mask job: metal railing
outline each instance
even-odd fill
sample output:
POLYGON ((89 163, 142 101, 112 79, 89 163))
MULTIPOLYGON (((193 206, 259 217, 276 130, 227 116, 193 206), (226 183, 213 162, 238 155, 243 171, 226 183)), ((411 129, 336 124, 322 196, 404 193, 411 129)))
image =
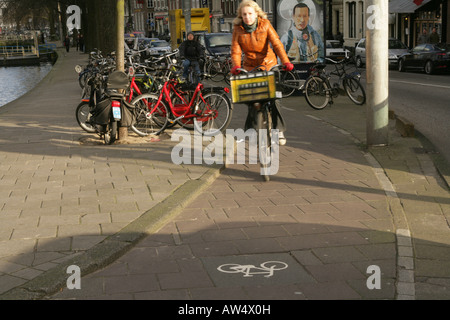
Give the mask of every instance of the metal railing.
POLYGON ((34 46, 28 45, 30 46, 1 46, 0 49, 0 56, 8 58, 22 56, 22 57, 27 56, 34 56, 39 55, 39 50, 34 46))

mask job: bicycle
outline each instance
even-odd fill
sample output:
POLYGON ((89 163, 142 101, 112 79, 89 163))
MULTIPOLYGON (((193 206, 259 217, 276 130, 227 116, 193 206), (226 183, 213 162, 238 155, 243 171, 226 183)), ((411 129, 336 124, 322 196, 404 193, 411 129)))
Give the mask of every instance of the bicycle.
POLYGON ((233 103, 250 103, 257 111, 255 116, 257 139, 257 143, 260 166, 260 172, 265 181, 269 181, 273 171, 274 159, 273 155, 277 154, 279 145, 279 135, 278 130, 273 129, 272 110, 275 106, 275 100, 282 98, 282 94, 276 88, 275 72, 280 72, 281 65, 276 65, 269 71, 259 71, 258 67, 249 72, 245 69, 239 68, 237 70, 244 74, 230 77, 231 84, 233 103))
POLYGON ((347 74, 346 66, 350 60, 346 59, 339 62, 326 57, 326 60, 332 62, 335 67, 335 71, 331 72, 327 72, 323 69, 327 66, 323 63, 317 64, 310 69, 310 75, 306 80, 304 87, 304 92, 307 103, 313 108, 319 110, 324 108, 328 105, 333 103, 333 99, 343 92, 349 97, 351 101, 357 105, 361 105, 365 103, 366 99, 366 93, 360 81, 361 76, 360 72, 357 70, 347 74), (338 81, 331 84, 330 81, 332 75, 338 77, 338 81))
POLYGON ((144 94, 135 98, 131 103, 136 109, 143 111, 136 117, 134 127, 139 131, 138 135, 145 136, 151 134, 158 135, 166 129, 171 124, 177 123, 183 127, 192 125, 196 131, 208 136, 213 136, 227 128, 231 120, 232 112, 232 107, 229 99, 226 94, 227 92, 226 88, 205 88, 203 84, 199 82, 193 91, 188 91, 184 90, 175 76, 171 65, 168 67, 169 72, 159 95, 155 94, 144 94))
POLYGON ((96 133, 102 137, 107 145, 114 143, 117 137, 118 122, 127 125, 131 124, 133 120, 134 107, 126 101, 125 91, 129 86, 129 76, 123 72, 119 71, 114 71, 106 80, 102 75, 98 74, 88 83, 92 88, 89 99, 82 99, 76 110, 76 118, 81 128, 90 133, 96 133))
POLYGON ((230 71, 232 67, 232 64, 230 55, 216 55, 209 58, 209 63, 207 67, 207 73, 211 76, 211 80, 216 82, 225 81, 229 86, 231 76, 230 71))
POLYGON ((293 71, 285 71, 281 70, 278 75, 277 82, 277 87, 278 89, 281 93, 283 98, 289 97, 290 96, 297 90, 301 90, 305 87, 304 86, 306 80, 302 79, 300 79, 295 70, 293 71))

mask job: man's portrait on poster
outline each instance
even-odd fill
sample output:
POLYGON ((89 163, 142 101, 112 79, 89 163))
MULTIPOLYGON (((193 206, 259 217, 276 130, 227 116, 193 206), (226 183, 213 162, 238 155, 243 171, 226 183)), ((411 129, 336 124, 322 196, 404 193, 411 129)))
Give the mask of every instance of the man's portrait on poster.
POLYGON ((322 0, 283 0, 278 3, 277 12, 277 31, 288 55, 292 63, 311 62, 324 62, 323 21, 323 4, 322 0))

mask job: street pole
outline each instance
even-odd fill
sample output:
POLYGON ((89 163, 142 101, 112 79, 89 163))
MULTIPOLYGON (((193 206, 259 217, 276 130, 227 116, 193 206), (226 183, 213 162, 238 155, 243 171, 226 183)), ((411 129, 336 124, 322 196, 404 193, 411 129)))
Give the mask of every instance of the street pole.
POLYGON ((59 18, 59 31, 60 35, 59 36, 62 43, 62 45, 64 41, 62 19, 62 14, 60 2, 58 1, 57 5, 59 18))
POLYGON ((116 69, 122 71, 124 71, 124 32, 125 34, 124 25, 124 17, 125 11, 124 0, 117 0, 117 11, 116 9, 117 15, 117 27, 116 34, 117 38, 116 51, 116 69))
POLYGON ((186 37, 189 32, 191 32, 191 0, 183 0, 183 14, 185 18, 185 25, 186 37))
POLYGON ((388 0, 366 0, 366 12, 367 16, 366 25, 366 44, 367 102, 366 128, 367 146, 383 146, 387 145, 389 141, 388 112, 388 94, 389 76, 388 53, 388 0))
MULTIPOLYGON (((116 16, 117 24, 117 28, 116 33, 117 31, 116 58, 116 70, 120 71, 124 71, 124 32, 125 34, 124 26, 125 18, 124 20, 125 10, 125 5, 124 0, 117 0, 117 7, 116 11, 117 17, 116 16)), ((118 132, 119 140, 125 140, 128 136, 128 128, 126 127, 119 126, 118 132)))

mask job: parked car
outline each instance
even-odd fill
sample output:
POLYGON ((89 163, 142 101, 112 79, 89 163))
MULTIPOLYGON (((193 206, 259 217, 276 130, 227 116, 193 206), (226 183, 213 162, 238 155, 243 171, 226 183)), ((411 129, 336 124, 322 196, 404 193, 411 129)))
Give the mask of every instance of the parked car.
POLYGON ((160 41, 160 39, 158 38, 140 38, 139 37, 138 42, 140 48, 146 47, 150 48, 151 44, 151 42, 156 41, 160 41))
POLYGON ((199 33, 195 35, 198 41, 204 46, 206 50, 208 55, 221 54, 231 54, 231 47, 232 33, 199 33))
MULTIPOLYGON (((398 62, 398 57, 403 54, 408 52, 408 47, 399 40, 391 37, 388 41, 389 67, 396 67, 398 62)), ((366 50, 365 52, 366 44, 366 39, 362 38, 358 43, 355 49, 355 62, 357 67, 362 67, 366 62, 366 50)))
POLYGON ((425 73, 430 74, 434 73, 439 70, 446 71, 450 71, 450 44, 440 43, 442 44, 421 44, 415 47, 407 53, 399 57, 398 62, 398 69, 403 72, 409 69, 423 70, 425 73))
POLYGON ((150 44, 149 51, 150 55, 161 55, 165 53, 171 52, 171 44, 164 40, 153 40, 155 41, 151 41, 150 44))
POLYGON ((343 48, 340 41, 338 40, 326 40, 326 58, 329 58, 338 61, 350 56, 350 51, 346 49, 343 48))

